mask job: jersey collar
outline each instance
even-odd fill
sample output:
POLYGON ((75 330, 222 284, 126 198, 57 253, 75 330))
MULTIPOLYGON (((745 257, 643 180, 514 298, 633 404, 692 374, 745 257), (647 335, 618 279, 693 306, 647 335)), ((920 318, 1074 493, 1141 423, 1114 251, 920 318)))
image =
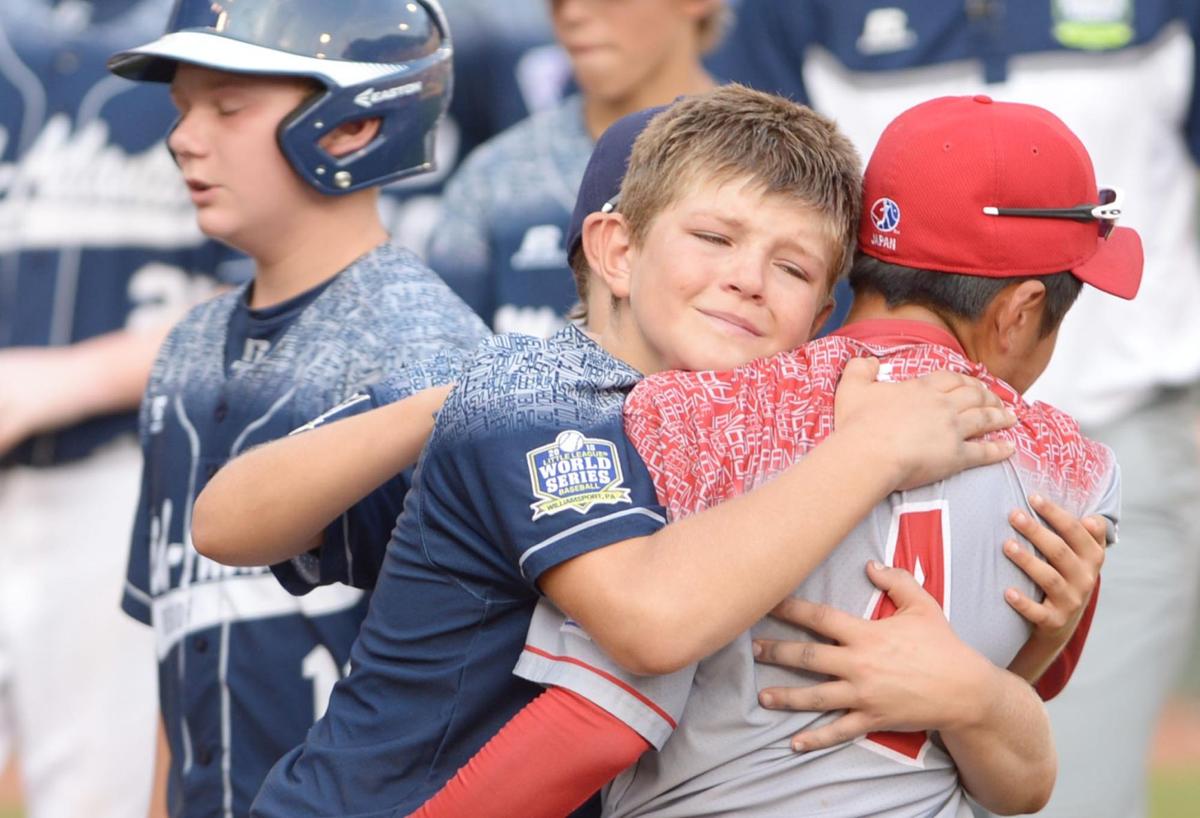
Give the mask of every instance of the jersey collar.
POLYGON ((840 328, 832 334, 866 342, 878 343, 890 346, 908 344, 932 344, 946 347, 966 358, 967 356, 960 343, 949 331, 929 323, 906 319, 869 319, 853 322, 840 328))

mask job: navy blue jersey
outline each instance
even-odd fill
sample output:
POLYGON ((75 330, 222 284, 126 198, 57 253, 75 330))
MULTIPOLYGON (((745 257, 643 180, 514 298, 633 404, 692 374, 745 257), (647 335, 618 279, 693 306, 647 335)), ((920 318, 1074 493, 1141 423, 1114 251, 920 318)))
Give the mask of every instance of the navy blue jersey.
POLYGON ((342 673, 367 603, 361 590, 339 585, 296 598, 284 590, 266 567, 230 568, 201 557, 191 545, 190 520, 194 499, 221 465, 247 448, 280 437, 406 363, 473 348, 485 331, 481 321, 411 254, 390 245, 382 245, 344 270, 265 347, 242 344, 252 354, 226 367, 226 337, 231 327, 252 325, 233 316, 245 307, 244 288, 197 307, 171 332, 155 364, 141 411, 140 428, 145 464, 122 608, 156 629, 160 696, 172 757, 169 800, 173 816, 220 816, 245 813, 266 772, 322 712, 330 689, 342 673))
POLYGON ((548 340, 504 335, 483 344, 439 414, 388 550, 367 616, 351 656, 351 673, 335 687, 327 714, 312 727, 304 744, 287 754, 269 775, 251 813, 259 818, 346 815, 360 817, 406 815, 437 791, 505 722, 535 696, 539 688, 512 675, 538 598, 536 583, 542 572, 568 559, 617 541, 652 533, 665 523, 648 472, 622 433, 621 406, 640 375, 609 355, 572 325, 548 340))
POLYGON ((491 140, 469 156, 447 185, 443 203, 443 216, 429 243, 429 264, 498 332, 522 332, 545 337, 562 328, 564 315, 578 299, 565 248, 565 236, 579 186, 594 144, 584 124, 581 99, 573 96, 554 109, 533 116, 491 140))
POLYGON ((535 112, 551 107, 561 99, 571 69, 563 51, 555 45, 546 0, 510 0, 502 4, 489 0, 442 0, 454 42, 454 92, 449 113, 460 131, 462 155, 535 112))
POLYGON ((385 187, 381 203, 384 220, 395 237, 406 246, 423 249, 440 217, 440 195, 447 179, 474 148, 534 112, 558 103, 569 75, 569 63, 553 41, 544 0, 511 0, 500 5, 491 0, 442 0, 452 34, 454 86, 448 114, 440 121, 435 145, 436 170, 385 187))
MULTIPOLYGON (((805 57, 812 46, 821 47, 851 71, 884 72, 970 60, 980 62, 986 82, 999 83, 1007 77, 1013 58, 1028 54, 1057 51, 1098 53, 1142 46, 1156 39, 1170 22, 1178 20, 1194 27, 1200 19, 1200 6, 1190 0, 1054 0, 982 0, 970 4, 949 0, 742 0, 737 10, 736 26, 709 62, 724 77, 805 102, 812 97, 804 78, 805 57)), ((1191 112, 1192 147, 1200 153, 1200 142, 1197 138, 1200 112, 1191 112)))
MULTIPOLYGON (((52 4, 43 0, 6 0, 0 7, 0 347, 65 345, 111 331, 168 320, 211 287, 210 277, 235 254, 201 236, 187 192, 162 140, 175 115, 164 88, 138 85, 110 76, 104 65, 110 53, 154 37, 165 27, 169 0, 105 0, 95 3, 52 4)), ((81 457, 116 434, 135 430, 135 415, 130 413, 93 419, 54 434, 36 437, 12 454, 16 461, 45 465, 81 457)))

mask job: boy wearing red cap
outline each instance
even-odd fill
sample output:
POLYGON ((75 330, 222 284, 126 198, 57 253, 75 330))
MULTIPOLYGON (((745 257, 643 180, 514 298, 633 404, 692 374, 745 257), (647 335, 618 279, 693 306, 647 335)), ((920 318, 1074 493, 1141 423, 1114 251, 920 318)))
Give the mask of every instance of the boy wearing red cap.
MULTIPOLYGON (((977 375, 1018 414, 1019 424, 1001 435, 1018 447, 1014 459, 889 497, 815 570, 778 614, 838 644, 826 644, 780 622, 765 620, 715 654, 677 673, 653 678, 630 674, 604 655, 579 626, 542 601, 517 674, 586 698, 610 713, 609 724, 578 743, 580 780, 587 780, 587 757, 623 732, 635 732, 660 752, 643 756, 606 790, 605 815, 791 814, 969 816, 965 790, 998 811, 1036 811, 1049 796, 1049 787, 1033 781, 1025 792, 998 792, 985 781, 960 780, 954 759, 964 760, 953 732, 984 715, 964 709, 961 683, 990 663, 1021 665, 1029 626, 1001 600, 1001 589, 1033 591, 1033 582, 989 545, 1007 536, 1008 508, 1024 507, 1031 518, 1050 498, 1075 515, 1098 513, 1109 519, 1112 541, 1119 507, 1119 472, 1108 448, 1083 438, 1069 416, 1020 398, 1049 362, 1059 324, 1084 283, 1132 299, 1141 280, 1141 242, 1134 231, 1115 227, 1120 194, 1097 189, 1087 151, 1061 121, 1043 109, 977 97, 936 99, 903 113, 885 132, 867 170, 858 257, 850 277, 857 296, 850 323, 836 335, 729 372, 664 372, 637 385, 624 408, 627 432, 650 471, 671 517, 680 518, 759 485, 811 451, 833 428, 832 388, 852 358, 875 355, 882 361, 880 379, 904 380, 941 367, 977 375), (897 588, 895 567, 911 570, 973 653, 944 653, 965 667, 938 662, 914 669, 905 654, 871 669, 854 668, 844 654, 868 633, 861 619, 887 619, 895 629, 940 615, 934 604, 904 589, 884 596, 860 571, 868 560, 875 586, 897 588), (911 705, 914 723, 938 732, 872 733, 871 708, 890 695, 888 677, 898 671, 926 676, 911 705), (830 708, 849 710, 835 719, 822 718, 830 708), (776 640, 809 642, 797 650, 776 640)), ((504 764, 485 750, 464 784, 496 794, 489 772, 504 764)), ((538 735, 522 748, 507 727, 505 749, 537 768, 538 735)), ((1049 570, 1012 543, 1004 550, 1034 578, 1049 570)))

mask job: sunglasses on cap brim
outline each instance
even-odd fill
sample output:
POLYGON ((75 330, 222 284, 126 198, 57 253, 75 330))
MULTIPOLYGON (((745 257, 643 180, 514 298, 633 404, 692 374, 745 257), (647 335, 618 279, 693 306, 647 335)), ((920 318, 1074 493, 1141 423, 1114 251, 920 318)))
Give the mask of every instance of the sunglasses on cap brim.
POLYGON ((1106 187, 1098 190, 1100 202, 1096 204, 1083 204, 1067 208, 1010 208, 994 206, 984 206, 983 211, 986 216, 1019 216, 1037 218, 1053 218, 1074 220, 1083 222, 1097 221, 1099 236, 1104 239, 1108 238, 1122 213, 1123 189, 1116 187, 1106 187))

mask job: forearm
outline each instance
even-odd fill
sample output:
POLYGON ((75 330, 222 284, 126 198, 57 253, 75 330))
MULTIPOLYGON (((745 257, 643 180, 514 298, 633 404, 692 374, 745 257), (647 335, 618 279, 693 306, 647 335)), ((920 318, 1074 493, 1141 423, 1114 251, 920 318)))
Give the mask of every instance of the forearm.
POLYGON ((158 351, 170 328, 167 323, 147 330, 120 330, 77 343, 71 348, 79 390, 78 419, 136 409, 145 390, 151 367, 158 351))
POLYGON ((206 556, 228 565, 269 565, 290 559, 320 544, 322 533, 337 517, 395 475, 414 464, 433 427, 433 418, 448 388, 425 390, 404 400, 260 446, 236 458, 219 471, 197 499, 193 514, 192 536, 196 549, 206 556))
POLYGON ((753 624, 798 586, 850 531, 896 484, 895 472, 863 436, 835 433, 804 459, 761 488, 666 527, 651 536, 610 548, 579 557, 568 580, 574 587, 561 589, 551 571, 543 585, 548 595, 618 662, 632 672, 654 674, 668 673, 713 652, 753 624))
POLYGON ((168 781, 170 765, 170 751, 164 724, 160 715, 158 722, 152 786, 150 806, 148 814, 149 818, 167 818, 168 814, 167 803, 168 781))
POLYGON ((985 808, 997 814, 1035 813, 1048 801, 1057 774, 1057 760, 1047 713, 1037 694, 1026 682, 1010 672, 995 668, 991 678, 979 688, 981 705, 977 710, 977 717, 956 728, 943 728, 941 735, 958 768, 963 787, 985 808))
POLYGON ((1034 685, 1044 702, 1054 698, 1067 684, 1078 662, 1093 619, 1100 589, 1100 581, 1097 577, 1097 583, 1077 623, 1067 639, 1039 637, 1036 632, 1014 658, 1007 669, 1034 685))
POLYGON ((1061 640, 1040 638, 1036 633, 1024 645, 1008 667, 1009 671, 1031 684, 1036 683, 1049 668, 1062 651, 1064 644, 1061 640))

